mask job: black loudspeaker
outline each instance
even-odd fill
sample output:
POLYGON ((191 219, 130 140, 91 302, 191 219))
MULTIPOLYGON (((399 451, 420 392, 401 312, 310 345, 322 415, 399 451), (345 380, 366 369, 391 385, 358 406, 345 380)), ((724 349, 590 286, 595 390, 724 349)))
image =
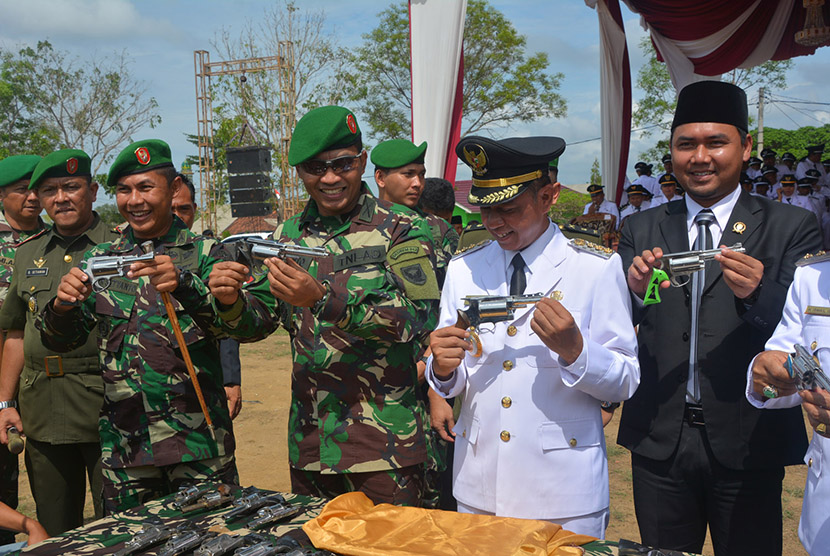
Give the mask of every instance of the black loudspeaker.
POLYGON ((232 216, 236 218, 252 216, 264 216, 273 212, 275 204, 271 188, 271 181, 268 173, 272 170, 270 148, 262 146, 226 148, 226 153, 228 169, 229 188, 232 216))
POLYGON ((271 201, 272 197, 268 198, 267 202, 249 202, 231 203, 231 210, 233 218, 252 216, 265 216, 272 213, 274 210, 274 206, 271 201))
POLYGON ((249 146, 247 147, 232 147, 226 148, 227 166, 228 174, 247 174, 266 173, 270 172, 272 168, 270 147, 261 146, 249 146))
POLYGON ((270 176, 266 174, 231 175, 229 176, 229 191, 249 189, 263 189, 270 190, 270 176))
POLYGON ((264 188, 257 188, 255 189, 240 189, 236 190, 232 189, 229 191, 231 204, 234 205, 240 203, 259 203, 268 201, 272 196, 269 190, 264 188))

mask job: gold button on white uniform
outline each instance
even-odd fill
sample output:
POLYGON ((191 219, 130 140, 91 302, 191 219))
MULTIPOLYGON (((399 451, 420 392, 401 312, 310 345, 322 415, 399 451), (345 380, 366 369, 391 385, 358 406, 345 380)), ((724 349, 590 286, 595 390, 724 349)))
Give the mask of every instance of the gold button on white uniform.
POLYGON ((569 441, 569 445, 572 447, 576 447, 577 445, 577 441, 575 438, 571 438, 569 441))
POLYGON ((510 397, 506 396, 502 398, 501 403, 504 408, 508 408, 512 406, 512 401, 510 397))
POLYGON ((508 335, 511 336, 511 337, 516 335, 517 333, 517 328, 513 325, 509 325, 507 331, 508 335))
POLYGON ((511 437, 510 433, 505 430, 500 433, 500 439, 504 442, 509 442, 509 441, 511 437))
POLYGON ((811 344, 811 350, 815 351, 817 348, 817 342, 814 340, 811 344))
POLYGON ((813 463, 813 459, 811 458, 809 458, 808 461, 808 468, 811 468, 813 463))
POLYGON ((509 371, 513 369, 514 365, 512 361, 508 360, 503 362, 503 366, 504 370, 509 371))

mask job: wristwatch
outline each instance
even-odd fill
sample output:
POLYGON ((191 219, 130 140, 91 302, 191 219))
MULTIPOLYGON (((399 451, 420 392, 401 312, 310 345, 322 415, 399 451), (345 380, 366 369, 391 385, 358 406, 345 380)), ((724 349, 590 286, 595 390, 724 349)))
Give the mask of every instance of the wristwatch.
POLYGON ((0 410, 8 408, 17 408, 18 406, 17 401, 15 400, 12 400, 8 401, 0 401, 0 410))
POLYGON ((190 271, 183 268, 179 268, 178 281, 178 287, 184 287, 186 288, 191 286, 192 282, 192 274, 190 271))
POLYGON ((602 401, 600 404, 601 409, 610 412, 612 412, 618 408, 621 404, 617 402, 602 401))

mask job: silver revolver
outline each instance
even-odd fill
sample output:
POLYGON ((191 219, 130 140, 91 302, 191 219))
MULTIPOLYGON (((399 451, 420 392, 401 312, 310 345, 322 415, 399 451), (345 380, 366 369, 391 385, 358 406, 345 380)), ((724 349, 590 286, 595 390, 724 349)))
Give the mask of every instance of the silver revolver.
POLYGON ((795 354, 790 356, 791 363, 786 366, 791 378, 795 379, 795 383, 798 390, 811 390, 817 387, 830 392, 830 380, 823 371, 816 357, 811 354, 806 347, 796 344, 794 346, 795 354))
POLYGON ((497 296, 475 295, 467 296, 462 299, 466 308, 465 310, 457 309, 457 320, 455 326, 464 329, 469 329, 470 333, 469 340, 473 346, 472 357, 478 357, 482 354, 483 348, 478 332, 481 323, 492 323, 501 322, 513 319, 515 310, 538 302, 545 297, 540 293, 534 294, 510 296, 497 296))
POLYGON ((238 248, 247 263, 261 262, 268 258, 275 257, 282 259, 290 258, 295 259, 299 259, 309 257, 317 258, 329 255, 328 251, 321 247, 309 247, 286 243, 281 243, 273 240, 253 238, 246 238, 244 241, 240 242, 238 248))
POLYGON ((152 252, 140 255, 106 256, 93 256, 83 262, 81 268, 87 275, 91 282, 92 288, 96 293, 104 291, 109 287, 112 278, 119 277, 126 277, 131 265, 135 262, 152 260, 156 255, 152 252))
MULTIPOLYGON (((687 284, 690 280, 691 275, 703 269, 706 262, 714 259, 715 255, 721 253, 721 248, 716 249, 692 251, 664 254, 660 260, 661 264, 661 268, 668 276, 669 280, 674 287, 681 287, 687 284)), ((740 242, 728 247, 728 249, 740 253, 745 253, 745 249, 740 242)))

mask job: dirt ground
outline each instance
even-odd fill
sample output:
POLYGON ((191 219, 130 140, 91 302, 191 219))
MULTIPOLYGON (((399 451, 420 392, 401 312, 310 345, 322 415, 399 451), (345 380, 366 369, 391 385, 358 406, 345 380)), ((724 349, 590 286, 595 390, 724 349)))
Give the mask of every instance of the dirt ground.
MULTIPOLYGON (((261 342, 241 346, 243 377, 243 408, 234 425, 237 442, 237 459, 241 484, 279 491, 290 491, 287 451, 287 424, 290 395, 290 347, 287 334, 281 331, 261 342)), ((639 540, 632 499, 630 461, 629 453, 615 442, 619 419, 617 414, 606 429, 610 477, 611 505, 611 520, 606 537, 616 541, 621 538, 639 540)), ((784 554, 788 556, 807 555, 796 536, 806 474, 806 466, 788 468, 784 483, 783 501, 784 527, 784 554)), ((21 456, 20 489, 20 511, 34 517, 34 508, 21 456)), ((708 541, 703 554, 712 554, 711 545, 708 541)), ((87 503, 87 517, 92 517, 91 504, 87 503)))

